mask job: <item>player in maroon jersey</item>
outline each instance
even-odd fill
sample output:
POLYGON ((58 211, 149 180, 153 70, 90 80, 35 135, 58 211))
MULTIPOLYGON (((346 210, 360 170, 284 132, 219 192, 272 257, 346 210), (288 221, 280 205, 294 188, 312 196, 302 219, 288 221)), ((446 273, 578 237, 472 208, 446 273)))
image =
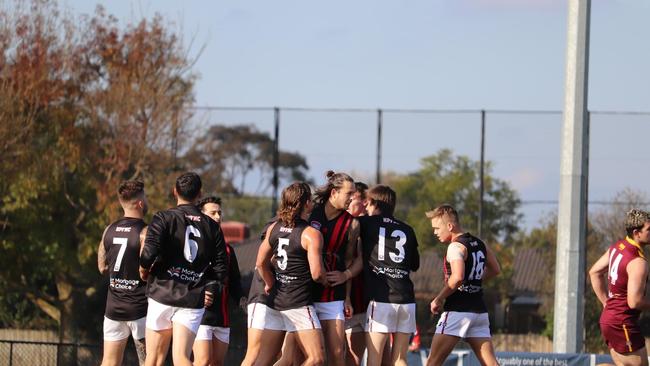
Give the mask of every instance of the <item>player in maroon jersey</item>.
POLYGON ((594 292, 604 307, 600 320, 601 332, 616 365, 648 365, 648 361, 644 338, 639 328, 639 317, 641 311, 650 309, 650 300, 644 297, 648 272, 648 265, 642 247, 650 243, 650 213, 637 209, 633 209, 627 213, 625 222, 626 238, 612 244, 590 269, 589 274, 594 292))

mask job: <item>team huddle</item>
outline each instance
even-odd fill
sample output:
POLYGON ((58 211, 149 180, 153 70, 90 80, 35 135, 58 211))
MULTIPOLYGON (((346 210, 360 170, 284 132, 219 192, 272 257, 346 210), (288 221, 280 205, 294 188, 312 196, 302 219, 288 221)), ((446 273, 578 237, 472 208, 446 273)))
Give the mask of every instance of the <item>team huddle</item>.
MULTIPOLYGON (((229 341, 228 297, 246 308, 248 333, 246 356, 241 365, 359 365, 367 352, 366 365, 405 365, 410 338, 416 330, 415 290, 409 275, 420 267, 417 239, 413 227, 393 216, 397 198, 390 186, 380 185, 369 188, 344 173, 327 172, 327 183, 313 191, 307 183, 297 181, 283 189, 277 214, 266 226, 262 234, 249 296, 243 296, 238 265, 233 249, 225 242, 220 226, 221 202, 217 197, 201 198, 201 179, 194 173, 185 173, 177 179, 174 189, 177 207, 156 213, 148 226, 142 221, 148 207, 143 183, 135 181, 123 182, 117 193, 125 216, 106 227, 97 253, 100 272, 109 274, 109 290, 104 321, 104 348, 103 365, 121 365, 128 337, 134 338, 140 365, 163 365, 170 347, 174 365, 223 365, 229 341)), ((457 211, 451 205, 442 205, 424 214, 440 242, 448 245, 444 262, 445 283, 430 305, 432 313, 441 314, 432 342, 428 365, 441 365, 461 338, 469 344, 483 365, 497 365, 491 340, 487 309, 483 299, 483 281, 499 274, 500 270, 496 257, 484 242, 462 229, 457 211)))

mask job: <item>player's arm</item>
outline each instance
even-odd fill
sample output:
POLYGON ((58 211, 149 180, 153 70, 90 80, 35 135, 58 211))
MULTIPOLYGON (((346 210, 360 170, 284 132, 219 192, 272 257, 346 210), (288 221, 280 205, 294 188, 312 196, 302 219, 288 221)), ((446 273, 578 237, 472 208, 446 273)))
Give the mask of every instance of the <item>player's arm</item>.
POLYGON ((629 307, 641 311, 650 310, 650 301, 644 297, 646 286, 646 279, 648 275, 648 266, 645 259, 640 257, 634 259, 628 263, 626 270, 628 275, 627 294, 627 302, 629 307))
POLYGON ((162 213, 157 213, 153 218, 145 234, 145 241, 140 253, 140 275, 143 280, 146 280, 151 269, 154 263, 160 254, 162 241, 166 232, 166 224, 162 215, 162 213))
POLYGON ((607 299, 607 285, 606 280, 609 261, 609 250, 606 250, 604 254, 593 264, 589 271, 590 282, 594 292, 598 299, 601 303, 603 307, 606 305, 607 299))
POLYGON ((108 229, 108 225, 104 231, 101 238, 98 249, 98 259, 97 257, 98 268, 99 272, 103 275, 107 273, 108 271, 108 264, 106 260, 106 252, 105 248, 104 243, 105 236, 108 229))
POLYGON ((209 221, 211 225, 216 225, 217 227, 215 240, 214 255, 211 261, 211 267, 212 275, 216 282, 206 286, 206 290, 214 293, 218 293, 223 285, 227 283, 229 272, 225 238, 221 229, 220 225, 211 220, 209 221))
POLYGON ((256 262, 256 267, 265 284, 265 292, 268 294, 273 286, 274 284, 274 279, 273 274, 271 268, 271 263, 270 261, 273 253, 272 248, 269 241, 269 238, 271 231, 275 225, 275 223, 268 227, 265 237, 259 247, 256 262))
POLYGON ((451 274, 438 294, 431 303, 431 309, 432 313, 439 313, 446 298, 458 289, 463 282, 465 270, 465 258, 467 254, 466 248, 458 242, 451 242, 447 249, 447 261, 449 261, 451 268, 451 274))
POLYGON ((307 252, 308 261, 312 278, 316 282, 327 286, 328 282, 326 278, 322 258, 322 254, 323 238, 321 232, 311 227, 307 227, 302 233, 301 238, 301 245, 307 252))
POLYGON ((501 272, 500 266, 497 258, 493 251, 485 244, 486 250, 486 265, 485 272, 483 275, 482 279, 485 280, 498 276, 501 272))

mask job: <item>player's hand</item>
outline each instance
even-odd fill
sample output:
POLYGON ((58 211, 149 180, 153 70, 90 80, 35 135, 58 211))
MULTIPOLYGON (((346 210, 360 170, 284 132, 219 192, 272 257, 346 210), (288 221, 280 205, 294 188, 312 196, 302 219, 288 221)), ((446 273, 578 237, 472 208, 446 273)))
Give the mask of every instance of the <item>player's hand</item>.
POLYGON ((344 315, 346 319, 350 319, 351 318, 353 314, 353 310, 354 310, 351 304, 351 302, 349 298, 346 298, 344 304, 344 315))
POLYGON ((439 314, 443 310, 443 306, 441 301, 436 298, 434 298, 431 303, 430 306, 431 312, 434 314, 439 314))
POLYGON ((265 284, 264 288, 265 294, 269 295, 272 287, 266 284, 265 284))
POLYGON ((141 278, 143 281, 147 281, 149 275, 149 271, 146 269, 142 267, 139 268, 139 273, 141 278))
POLYGON ((206 307, 206 308, 212 305, 214 300, 214 296, 212 292, 208 291, 205 291, 204 303, 204 307, 206 307))
POLYGON ((330 286, 336 286, 340 285, 344 283, 348 280, 348 278, 344 272, 338 271, 330 271, 326 273, 326 278, 330 286))

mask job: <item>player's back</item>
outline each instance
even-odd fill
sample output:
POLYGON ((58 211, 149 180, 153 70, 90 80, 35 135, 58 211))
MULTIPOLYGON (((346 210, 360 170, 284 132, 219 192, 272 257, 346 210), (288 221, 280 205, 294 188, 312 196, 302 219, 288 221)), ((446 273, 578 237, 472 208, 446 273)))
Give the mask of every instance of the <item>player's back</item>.
POLYGON ((643 252, 639 244, 630 238, 626 238, 611 245, 608 251, 609 256, 608 277, 608 297, 605 309, 601 315, 600 322, 604 324, 633 324, 639 319, 640 311, 630 308, 627 302, 627 286, 628 282, 627 265, 633 260, 637 258, 645 259, 643 252))
POLYGON ((141 259, 146 264, 156 259, 147 288, 147 295, 155 300, 167 305, 190 308, 203 308, 203 288, 211 280, 223 281, 226 277, 227 269, 225 243, 219 225, 191 204, 185 204, 168 210, 159 212, 155 215, 148 230, 146 240, 141 259))
POLYGON ((360 235, 362 243, 364 264, 364 279, 368 298, 379 302, 394 303, 414 303, 414 293, 413 284, 409 277, 411 272, 419 269, 419 261, 418 244, 413 229, 405 223, 390 216, 376 215, 358 218, 360 225, 360 235))
POLYGON ((139 270, 140 238, 140 233, 146 225, 142 219, 124 217, 109 225, 105 233, 103 242, 109 274, 109 290, 107 298, 105 315, 110 319, 120 321, 126 321, 138 319, 146 315, 147 303, 145 295, 145 283, 140 279, 139 270))

